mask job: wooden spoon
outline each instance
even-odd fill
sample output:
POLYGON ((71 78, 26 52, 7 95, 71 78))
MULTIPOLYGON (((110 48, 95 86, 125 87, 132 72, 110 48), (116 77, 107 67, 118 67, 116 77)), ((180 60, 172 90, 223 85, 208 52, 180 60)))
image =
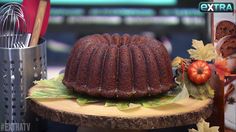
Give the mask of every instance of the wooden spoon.
POLYGON ((26 18, 27 28, 27 32, 31 34, 32 33, 30 44, 30 46, 36 46, 38 42, 39 36, 43 37, 46 32, 48 24, 48 20, 50 15, 50 1, 48 0, 23 0, 22 4, 23 8, 23 11, 26 18))

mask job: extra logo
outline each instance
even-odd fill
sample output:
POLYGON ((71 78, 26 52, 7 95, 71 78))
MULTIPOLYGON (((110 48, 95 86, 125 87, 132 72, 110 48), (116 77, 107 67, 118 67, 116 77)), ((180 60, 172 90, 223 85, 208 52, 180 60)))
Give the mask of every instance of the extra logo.
POLYGON ((200 3, 199 4, 199 8, 201 12, 234 12, 234 4, 229 2, 202 2, 200 3))

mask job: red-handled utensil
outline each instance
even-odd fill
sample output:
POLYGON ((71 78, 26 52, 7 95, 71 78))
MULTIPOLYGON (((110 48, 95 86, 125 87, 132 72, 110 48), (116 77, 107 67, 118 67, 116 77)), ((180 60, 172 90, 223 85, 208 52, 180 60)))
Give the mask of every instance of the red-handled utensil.
POLYGON ((38 40, 39 36, 43 37, 46 32, 48 25, 48 21, 50 14, 50 0, 23 0, 22 5, 23 7, 23 11, 26 18, 27 28, 27 32, 31 34, 32 33, 30 44, 30 46, 34 46, 37 45, 38 40))

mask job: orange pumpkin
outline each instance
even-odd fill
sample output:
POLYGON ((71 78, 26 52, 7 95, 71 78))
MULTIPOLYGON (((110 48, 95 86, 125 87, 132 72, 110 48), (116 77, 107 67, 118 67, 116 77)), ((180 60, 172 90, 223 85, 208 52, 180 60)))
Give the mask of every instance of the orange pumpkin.
POLYGON ((191 81, 196 84, 202 84, 208 81, 211 76, 211 71, 210 67, 207 62, 200 60, 194 62, 188 66, 188 76, 191 81))

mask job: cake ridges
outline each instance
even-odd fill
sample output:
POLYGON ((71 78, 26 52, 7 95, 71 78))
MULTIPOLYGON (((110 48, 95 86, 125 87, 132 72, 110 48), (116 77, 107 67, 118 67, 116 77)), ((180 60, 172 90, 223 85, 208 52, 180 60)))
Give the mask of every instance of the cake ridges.
POLYGON ((146 86, 147 82, 146 67, 144 57, 141 51, 138 46, 133 46, 135 45, 131 46, 130 45, 133 60, 133 64, 134 64, 133 70, 135 71, 134 74, 134 90, 137 91, 134 95, 135 96, 143 96, 148 93, 147 92, 146 86))
POLYGON ((120 66, 119 57, 120 59, 119 50, 121 48, 117 48, 116 61, 116 87, 115 94, 117 98, 118 96, 118 92, 119 88, 118 90, 119 86, 119 71, 120 73, 119 64, 120 66))
POLYGON ((101 93, 103 96, 112 97, 114 96, 116 85, 116 55, 117 50, 115 46, 110 46, 108 50, 108 55, 106 57, 105 64, 104 66, 106 70, 105 71, 103 77, 102 87, 102 91, 104 90, 107 92, 101 92, 101 93))
POLYGON ((128 45, 125 45, 121 46, 119 50, 120 54, 119 59, 120 57, 119 62, 119 77, 118 75, 119 79, 118 92, 118 96, 123 97, 123 96, 128 97, 132 96, 132 91, 133 87, 132 82, 132 68, 130 64, 132 63, 131 60, 129 50, 127 46, 128 45))
POLYGON ((102 67, 103 56, 105 52, 104 48, 107 46, 101 46, 100 48, 99 46, 97 50, 91 58, 91 62, 89 67, 89 71, 88 76, 89 74, 88 84, 87 86, 89 90, 88 93, 89 91, 92 95, 97 96, 99 95, 99 87, 101 84, 101 80, 100 75, 101 77, 101 71, 97 69, 101 69, 102 67))
POLYGON ((149 92, 150 95, 156 93, 156 89, 155 91, 156 88, 158 92, 159 87, 157 86, 160 86, 160 77, 157 75, 160 75, 158 69, 157 64, 155 62, 155 57, 153 53, 150 49, 149 47, 145 46, 140 46, 143 48, 141 48, 145 58, 147 71, 147 75, 150 75, 148 76, 147 77, 149 92))
POLYGON ((74 59, 76 63, 72 63, 72 64, 69 68, 68 66, 69 70, 70 71, 68 71, 70 75, 68 78, 68 80, 74 81, 75 79, 75 77, 77 73, 77 71, 75 72, 71 70, 75 69, 79 68, 78 67, 81 55, 84 51, 90 44, 86 43, 87 44, 81 45, 81 48, 80 45, 76 47, 76 48, 75 52, 76 50, 78 54, 75 54, 72 59, 74 59))
MULTIPOLYGON (((87 84, 87 80, 86 82, 87 77, 86 75, 88 71, 88 66, 91 56, 91 55, 95 50, 97 46, 95 45, 97 44, 91 44, 91 45, 87 47, 84 51, 84 52, 81 57, 78 68, 76 76, 76 85, 81 86, 86 86, 87 84)), ((83 90, 85 90, 84 88, 83 90)))
POLYGON ((77 92, 100 97, 125 99, 136 98, 151 95, 155 95, 168 91, 173 82, 172 79, 172 72, 168 52, 160 42, 144 36, 136 35, 131 36, 127 34, 120 35, 116 34, 111 35, 107 34, 98 34, 94 35, 91 35, 78 41, 71 54, 73 54, 67 62, 71 64, 66 65, 67 72, 62 82, 71 89, 77 92), (76 77, 72 75, 76 73, 76 77))

